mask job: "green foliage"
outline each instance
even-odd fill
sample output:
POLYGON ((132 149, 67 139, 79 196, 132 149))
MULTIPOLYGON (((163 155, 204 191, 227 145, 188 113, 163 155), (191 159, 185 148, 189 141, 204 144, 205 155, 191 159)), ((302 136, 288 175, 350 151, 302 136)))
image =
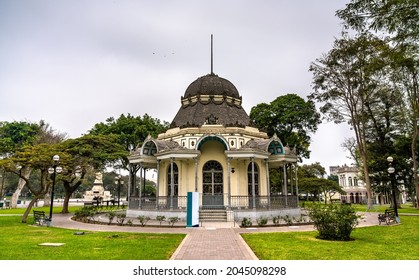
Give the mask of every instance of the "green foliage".
POLYGON ((153 118, 146 114, 143 117, 139 116, 136 117, 129 114, 127 115, 121 114, 119 118, 116 119, 112 117, 108 118, 105 123, 102 122, 94 125, 94 127, 88 132, 92 135, 116 135, 119 143, 124 146, 127 151, 129 151, 131 147, 136 147, 144 141, 148 135, 155 137, 160 133, 165 131, 169 124, 165 122, 162 123, 159 119, 153 118))
POLYGON ((281 223, 282 217, 280 216, 274 216, 272 219, 273 224, 275 225, 279 225, 280 221, 281 223))
POLYGON ((252 226, 252 222, 250 218, 244 217, 241 222, 241 227, 248 227, 252 226))
POLYGON ((292 218, 288 215, 285 215, 287 216, 283 217, 284 220, 287 225, 290 226, 294 224, 292 223, 294 223, 292 218))
POLYGON ((162 215, 160 215, 156 217, 156 220, 159 221, 161 227, 162 222, 166 219, 166 217, 162 215))
POLYGON ((108 225, 110 225, 116 216, 116 212, 112 211, 109 212, 105 215, 108 216, 109 220, 108 225))
POLYGON ((144 227, 150 219, 150 217, 149 216, 141 215, 136 218, 140 221, 141 226, 144 227))
POLYGON ((317 111, 313 101, 307 101, 295 94, 287 94, 278 97, 269 104, 263 103, 257 105, 251 109, 250 116, 251 119, 259 129, 267 131, 270 136, 277 134, 283 143, 296 148, 297 154, 299 158, 308 158, 310 153, 308 148, 310 143, 310 134, 314 133, 321 122, 320 115, 317 111))
POLYGON ((18 148, 28 145, 34 144, 37 138, 38 134, 40 128, 38 124, 31 123, 25 122, 18 122, 0 122, 0 154, 8 153, 12 153, 18 148))
POLYGON ((122 226, 125 220, 126 216, 126 214, 124 213, 120 213, 116 215, 117 223, 120 226, 122 226))
POLYGON ((314 223, 315 228, 318 230, 319 234, 318 238, 322 239, 331 240, 337 240, 346 241, 351 240, 350 236, 352 231, 358 223, 358 218, 359 218, 356 214, 355 209, 348 205, 338 204, 327 204, 329 205, 312 204, 308 209, 310 218, 314 223))
POLYGON ((77 210, 75 210, 74 217, 77 220, 83 222, 90 222, 94 216, 95 214, 96 216, 97 212, 93 207, 84 207, 77 210))
POLYGON ((265 226, 268 222, 268 218, 264 217, 260 217, 256 219, 258 226, 265 226))
POLYGON ((175 216, 173 217, 169 217, 168 220, 169 225, 173 227, 176 222, 180 221, 180 218, 175 216))
POLYGON ((360 31, 367 29, 375 31, 383 31, 389 34, 394 34, 397 41, 418 41, 419 37, 419 30, 418 26, 419 18, 419 10, 417 0, 384 0, 380 1, 362 0, 351 0, 344 9, 340 9, 336 13, 338 17, 344 20, 346 25, 360 31))

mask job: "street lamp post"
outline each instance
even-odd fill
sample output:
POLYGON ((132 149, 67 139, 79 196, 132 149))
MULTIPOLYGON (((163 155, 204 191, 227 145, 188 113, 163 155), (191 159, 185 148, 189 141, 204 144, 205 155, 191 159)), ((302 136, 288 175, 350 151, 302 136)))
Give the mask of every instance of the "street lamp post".
POLYGON ((392 164, 393 160, 393 159, 391 156, 387 158, 388 163, 388 167, 389 166, 387 170, 389 174, 392 188, 393 204, 396 220, 397 223, 401 222, 400 221, 398 214, 397 204, 396 195, 396 187, 394 177, 395 169, 392 164))
POLYGON ((52 221, 53 205, 54 195, 54 191, 55 185, 56 173, 60 173, 62 172, 62 168, 59 165, 59 157, 58 155, 54 155, 53 158, 53 166, 52 166, 48 169, 48 173, 53 175, 52 176, 53 182, 52 186, 51 195, 51 200, 50 207, 49 220, 50 224, 52 221))
POLYGON ((123 184, 124 183, 120 175, 119 175, 115 177, 115 185, 117 185, 118 189, 118 209, 120 206, 120 196, 121 184, 123 184))

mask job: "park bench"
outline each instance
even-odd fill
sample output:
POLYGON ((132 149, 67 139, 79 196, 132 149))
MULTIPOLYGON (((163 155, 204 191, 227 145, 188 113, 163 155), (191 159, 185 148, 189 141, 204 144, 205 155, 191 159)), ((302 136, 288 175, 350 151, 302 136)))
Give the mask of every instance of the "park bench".
POLYGON ((378 218, 379 224, 380 226, 382 222, 385 222, 388 226, 391 222, 395 222, 397 223, 396 217, 394 209, 388 209, 382 214, 378 214, 378 218))
POLYGON ((34 223, 38 223, 40 225, 44 225, 44 223, 48 223, 49 221, 49 220, 46 216, 44 211, 33 210, 34 222, 34 223))

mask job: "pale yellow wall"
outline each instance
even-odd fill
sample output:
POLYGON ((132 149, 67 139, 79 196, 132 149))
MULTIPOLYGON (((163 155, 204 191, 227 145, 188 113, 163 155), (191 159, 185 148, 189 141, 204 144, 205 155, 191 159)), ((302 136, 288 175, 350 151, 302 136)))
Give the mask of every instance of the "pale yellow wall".
MULTIPOLYGON (((214 160, 219 162, 223 166, 224 193, 228 195, 228 179, 227 168, 228 166, 226 157, 224 147, 219 141, 208 141, 203 144, 201 148, 201 153, 198 159, 198 192, 202 193, 202 168, 207 161, 214 160)), ((235 196, 239 195, 244 196, 248 195, 247 168, 251 161, 250 159, 232 159, 230 162, 230 167, 235 169, 235 173, 230 173, 230 179, 231 195, 235 196)), ((173 161, 177 164, 179 172, 179 196, 186 196, 188 192, 195 191, 195 159, 176 159, 173 161)), ((169 182, 167 182, 167 174, 170 164, 170 159, 168 159, 160 162, 159 191, 159 196, 168 196, 167 187, 169 182)), ((255 159, 255 163, 259 169, 259 195, 267 195, 266 182, 266 165, 263 159, 255 159)))

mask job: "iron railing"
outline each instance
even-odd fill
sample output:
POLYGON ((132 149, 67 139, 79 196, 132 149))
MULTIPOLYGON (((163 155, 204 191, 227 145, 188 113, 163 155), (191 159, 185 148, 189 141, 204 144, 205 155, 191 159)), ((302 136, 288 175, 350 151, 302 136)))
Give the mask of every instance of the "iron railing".
MULTIPOLYGON (((222 208, 239 209, 251 209, 260 210, 292 208, 298 207, 298 201, 297 196, 293 195, 283 196, 285 195, 257 196, 229 196, 226 194, 222 195, 210 196, 200 194, 200 207, 204 209, 218 209, 222 208)), ((130 197, 129 202, 129 208, 132 209, 157 210, 174 210, 172 211, 186 210, 187 204, 187 196, 160 196, 158 197, 130 197)))

